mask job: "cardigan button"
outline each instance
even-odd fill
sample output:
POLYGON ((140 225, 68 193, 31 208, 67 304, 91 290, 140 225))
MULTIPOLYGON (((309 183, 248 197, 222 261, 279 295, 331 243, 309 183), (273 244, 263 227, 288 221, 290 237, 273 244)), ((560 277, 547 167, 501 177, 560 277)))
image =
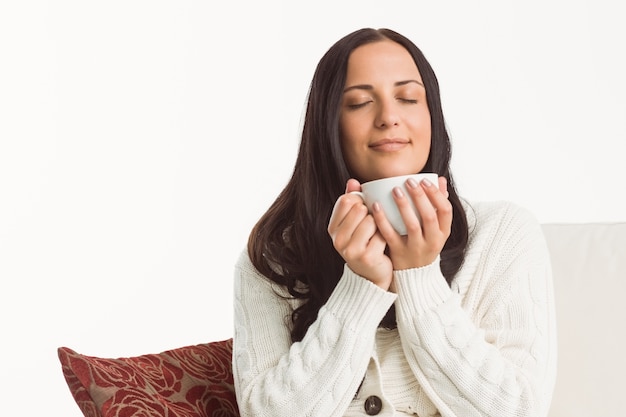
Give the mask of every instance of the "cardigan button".
POLYGON ((367 415, 375 415, 379 414, 382 409, 382 403, 381 399, 377 396, 372 395, 368 397, 365 401, 364 406, 365 411, 367 415))

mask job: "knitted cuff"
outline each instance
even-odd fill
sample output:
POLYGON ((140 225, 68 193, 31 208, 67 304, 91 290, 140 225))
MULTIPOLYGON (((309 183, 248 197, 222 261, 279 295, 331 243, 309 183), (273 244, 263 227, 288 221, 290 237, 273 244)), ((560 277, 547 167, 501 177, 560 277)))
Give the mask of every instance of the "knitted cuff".
POLYGON ((331 312, 335 317, 347 327, 356 331, 368 326, 376 328, 397 297, 396 294, 386 291, 362 277, 353 272, 346 264, 343 275, 325 305, 325 308, 331 312))
POLYGON ((439 264, 439 258, 431 264, 423 267, 394 271, 394 281, 396 290, 398 297, 397 306, 408 316, 412 316, 411 311, 418 315, 439 305, 449 298, 451 294, 451 290, 445 278, 441 272, 439 264))

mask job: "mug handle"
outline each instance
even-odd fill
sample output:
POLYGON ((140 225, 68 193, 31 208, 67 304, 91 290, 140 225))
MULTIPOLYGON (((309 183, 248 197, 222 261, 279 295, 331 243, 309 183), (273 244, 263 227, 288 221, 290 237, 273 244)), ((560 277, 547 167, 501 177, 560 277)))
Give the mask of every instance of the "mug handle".
POLYGON ((360 191, 352 191, 348 193, 350 194, 354 194, 359 196, 364 202, 365 200, 364 193, 360 191))

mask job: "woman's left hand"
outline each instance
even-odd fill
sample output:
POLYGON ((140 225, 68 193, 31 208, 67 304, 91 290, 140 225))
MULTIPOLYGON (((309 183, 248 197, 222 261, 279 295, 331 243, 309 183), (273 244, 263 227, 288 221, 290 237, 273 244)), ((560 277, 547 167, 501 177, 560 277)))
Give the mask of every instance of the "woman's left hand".
POLYGON ((394 270, 399 270, 420 267, 431 264, 441 252, 451 232, 452 214, 452 205, 448 199, 447 182, 445 177, 439 177, 439 189, 427 180, 423 180, 419 183, 411 179, 406 183, 409 195, 405 194, 401 188, 394 189, 393 196, 401 214, 407 230, 407 236, 402 236, 395 231, 378 204, 373 206, 373 216, 379 230, 389 247, 389 256, 392 262, 394 270), (422 220, 421 225, 408 199, 412 200, 422 220))

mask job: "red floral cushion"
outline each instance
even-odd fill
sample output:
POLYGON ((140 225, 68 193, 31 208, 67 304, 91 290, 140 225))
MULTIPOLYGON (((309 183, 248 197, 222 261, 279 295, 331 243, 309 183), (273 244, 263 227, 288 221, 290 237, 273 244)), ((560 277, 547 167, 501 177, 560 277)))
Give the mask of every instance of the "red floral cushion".
POLYGON ((111 359, 82 355, 66 347, 59 347, 58 353, 65 379, 74 398, 85 417, 128 417, 132 416, 151 417, 238 417, 239 413, 234 392, 231 362, 232 354, 232 339, 222 341, 183 347, 156 354, 148 354, 134 357, 111 359))

